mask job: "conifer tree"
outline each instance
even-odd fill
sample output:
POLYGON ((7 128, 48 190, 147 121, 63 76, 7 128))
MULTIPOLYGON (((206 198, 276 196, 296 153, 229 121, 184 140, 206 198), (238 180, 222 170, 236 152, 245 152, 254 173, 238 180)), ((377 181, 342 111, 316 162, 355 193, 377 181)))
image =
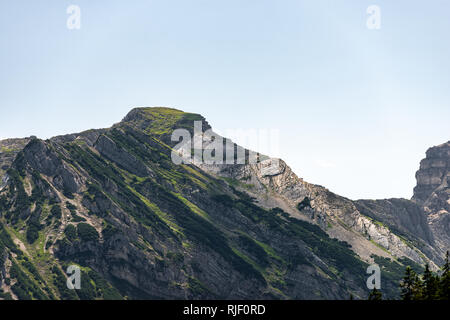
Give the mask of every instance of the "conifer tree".
POLYGON ((413 270, 408 266, 405 271, 405 275, 400 285, 401 287, 401 298, 404 300, 416 300, 418 299, 420 295, 418 291, 420 292, 420 280, 415 271, 413 270))
POLYGON ((440 278, 439 285, 439 299, 444 300, 450 300, 450 272, 449 255, 449 251, 447 251, 446 256, 445 262, 442 268, 442 274, 440 278))
POLYGON ((426 300, 436 300, 438 296, 439 280, 439 278, 432 273, 430 269, 428 264, 426 264, 423 277, 423 287, 422 291, 423 299, 426 300))
MULTIPOLYGON (((404 300, 434 300, 438 299, 445 300, 450 300, 450 273, 449 252, 447 251, 444 265, 442 267, 442 272, 441 276, 433 274, 430 269, 428 264, 426 264, 423 276, 421 277, 413 270, 408 265, 406 268, 405 275, 400 283, 401 291, 401 298, 404 300)), ((369 298, 371 298, 372 292, 369 298)))

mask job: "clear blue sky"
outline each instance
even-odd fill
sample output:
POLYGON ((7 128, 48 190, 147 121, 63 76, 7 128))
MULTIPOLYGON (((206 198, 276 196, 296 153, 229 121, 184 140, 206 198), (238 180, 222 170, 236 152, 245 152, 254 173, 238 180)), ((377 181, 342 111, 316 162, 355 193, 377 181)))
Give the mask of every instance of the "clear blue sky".
POLYGON ((331 0, 325 1, 209 0, 107 1, 79 0, 65 1, 43 0, 38 1, 11 0, 0 2, 0 138, 35 135, 44 138, 91 128, 107 127, 120 120, 134 106, 167 106, 203 114, 214 128, 222 131, 232 128, 272 128, 280 130, 281 143, 278 156, 286 160, 299 176, 310 182, 323 185, 335 192, 351 198, 411 197, 415 181, 414 175, 427 148, 450 140, 450 2, 446 0, 415 1, 407 0, 331 0), (81 7, 81 30, 66 29, 67 8, 71 3, 81 7), (373 3, 381 8, 381 30, 368 30, 366 8, 373 3))

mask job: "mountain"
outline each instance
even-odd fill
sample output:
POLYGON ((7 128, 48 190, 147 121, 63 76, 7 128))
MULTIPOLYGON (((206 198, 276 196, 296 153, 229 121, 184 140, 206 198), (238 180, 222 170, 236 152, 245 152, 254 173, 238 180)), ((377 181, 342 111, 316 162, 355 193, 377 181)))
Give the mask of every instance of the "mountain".
MULTIPOLYGON (((246 150, 225 139, 233 152, 243 149, 244 162, 232 156, 233 164, 198 162, 197 151, 206 151, 212 139, 207 135, 202 136, 200 142, 187 149, 171 138, 175 130, 183 129, 195 138, 197 122, 202 130, 218 137, 203 116, 168 108, 135 108, 120 122, 107 129, 90 130, 43 140, 35 138, 0 140, 0 299, 321 299, 347 299, 351 295, 365 300, 368 294, 366 268, 376 262, 382 269, 382 290, 386 297, 398 297, 398 283, 407 265, 419 270, 428 262, 435 270, 448 246, 448 150, 427 152, 427 160, 422 162, 413 200, 398 199, 353 201, 334 194, 325 188, 308 183, 295 175, 285 162, 246 150), (81 268, 81 290, 69 290, 66 285, 65 270, 75 264, 81 268), (174 154, 183 155, 194 155, 193 159, 177 165, 172 159, 174 154), (445 170, 440 165, 447 160, 445 170), (256 161, 249 161, 254 153, 256 161)), ((230 149, 226 147, 224 160, 230 149)))

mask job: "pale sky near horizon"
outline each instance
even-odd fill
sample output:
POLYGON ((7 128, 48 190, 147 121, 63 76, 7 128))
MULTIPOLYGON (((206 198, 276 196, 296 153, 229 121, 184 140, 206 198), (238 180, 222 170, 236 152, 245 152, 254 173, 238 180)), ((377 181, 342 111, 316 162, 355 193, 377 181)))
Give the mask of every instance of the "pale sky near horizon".
POLYGON ((217 131, 222 132, 232 129, 277 129, 280 136, 280 144, 275 156, 284 159, 300 177, 352 199, 369 198, 411 197, 417 169, 428 148, 450 140, 450 2, 445 0, 416 1, 360 0, 270 0, 216 0, 94 1, 90 0, 54 1, 5 0, 0 3, 0 138, 35 136, 42 138, 94 128, 107 127, 121 120, 133 106, 165 106, 202 114, 217 131), (72 31, 67 28, 67 7, 73 4, 81 8, 81 29, 72 31), (366 27, 367 7, 377 5, 381 10, 381 30, 371 30, 366 27))

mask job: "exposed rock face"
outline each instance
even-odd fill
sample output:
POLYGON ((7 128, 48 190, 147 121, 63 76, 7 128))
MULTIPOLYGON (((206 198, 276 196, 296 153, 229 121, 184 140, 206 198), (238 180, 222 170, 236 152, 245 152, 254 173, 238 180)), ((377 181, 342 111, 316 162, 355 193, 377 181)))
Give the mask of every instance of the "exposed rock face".
POLYGON ((354 203, 361 213, 384 225, 401 237, 410 241, 428 257, 439 265, 443 262, 443 252, 436 248, 436 244, 433 233, 428 224, 427 215, 422 207, 412 201, 405 199, 386 199, 382 200, 359 200, 354 203))
POLYGON ((61 157, 57 152, 56 148, 38 139, 32 139, 23 150, 23 157, 30 166, 42 174, 52 178, 53 182, 59 189, 72 193, 78 192, 83 184, 83 177, 65 161, 61 157))
POLYGON ((450 249, 450 168, 450 140, 449 142, 430 148, 426 153, 426 158, 421 161, 420 168, 416 173, 417 185, 414 190, 414 194, 412 200, 423 208, 427 215, 427 218, 430 228, 433 232, 436 242, 436 246, 443 252, 450 249))
POLYGON ((357 207, 360 212, 369 217, 386 224, 401 235, 406 236, 412 235, 423 240, 430 245, 434 245, 434 237, 428 225, 426 214, 422 208, 413 202, 405 199, 386 199, 384 200, 359 200, 355 202, 357 207))
POLYGON ((100 135, 95 144, 95 149, 99 151, 101 155, 105 156, 109 160, 113 161, 130 172, 139 176, 146 176, 150 173, 147 167, 140 161, 135 157, 127 152, 113 141, 105 135, 100 135))
MULTIPOLYGON (((439 210, 447 206, 447 212, 449 207, 448 198, 450 193, 449 189, 450 173, 450 140, 449 142, 430 148, 426 153, 426 158, 421 161, 420 168, 416 173, 417 185, 414 189, 414 194, 412 199, 419 204, 426 205, 436 205, 439 210), (443 196, 442 198, 438 197, 441 202, 434 203, 434 194, 443 196)), ((429 209, 433 210, 433 207, 429 209)))

